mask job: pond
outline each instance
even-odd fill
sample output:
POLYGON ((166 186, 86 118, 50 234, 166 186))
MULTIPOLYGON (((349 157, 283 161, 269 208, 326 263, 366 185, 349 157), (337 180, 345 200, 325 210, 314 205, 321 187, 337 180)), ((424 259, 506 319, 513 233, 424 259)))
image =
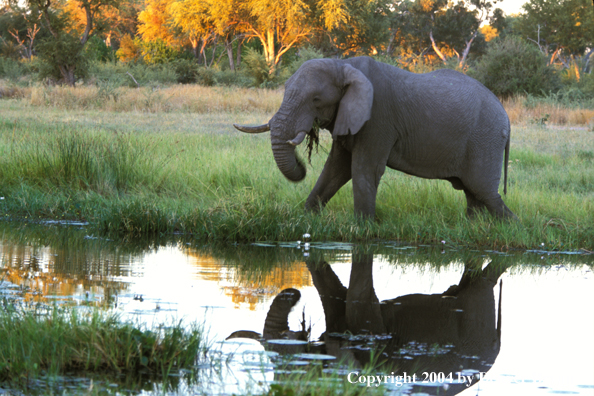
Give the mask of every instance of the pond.
MULTIPOLYGON (((150 324, 178 321, 202 323, 209 342, 208 353, 198 360, 198 381, 179 383, 176 389, 164 389, 157 383, 143 384, 143 394, 212 394, 225 395, 269 392, 271 385, 314 366, 333 373, 347 386, 373 388, 381 394, 406 395, 437 394, 443 395, 560 394, 594 395, 594 256, 570 252, 528 251, 507 252, 463 250, 444 242, 441 246, 410 246, 386 241, 363 245, 306 240, 287 243, 264 242, 253 244, 207 245, 180 235, 163 240, 121 241, 97 238, 82 225, 35 225, 0 222, 0 297, 67 305, 83 310, 93 307, 118 312, 124 318, 150 324), (369 376, 360 369, 370 361, 378 363, 378 371, 369 376)), ((122 393, 129 392, 120 380, 95 378, 95 386, 122 393)), ((74 378, 86 387, 89 379, 74 378)), ((41 392, 47 390, 47 384, 37 384, 41 392)))

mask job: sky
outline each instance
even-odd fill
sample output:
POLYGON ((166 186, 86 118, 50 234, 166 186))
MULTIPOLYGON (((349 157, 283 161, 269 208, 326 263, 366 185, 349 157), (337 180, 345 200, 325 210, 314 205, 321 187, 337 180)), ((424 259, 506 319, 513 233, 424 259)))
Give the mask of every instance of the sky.
POLYGON ((512 14, 520 13, 522 5, 526 3, 528 1, 524 0, 504 0, 495 4, 495 8, 501 8, 508 16, 512 14))

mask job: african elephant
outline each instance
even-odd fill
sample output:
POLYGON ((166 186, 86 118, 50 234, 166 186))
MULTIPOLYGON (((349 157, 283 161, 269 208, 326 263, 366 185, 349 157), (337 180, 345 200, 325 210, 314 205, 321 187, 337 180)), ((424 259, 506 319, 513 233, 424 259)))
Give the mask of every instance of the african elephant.
POLYGON ((359 57, 345 60, 331 59, 316 59, 305 62, 286 83, 283 101, 278 111, 267 124, 255 127, 233 125, 239 130, 250 133, 270 132, 273 154, 279 170, 291 181, 299 182, 306 176, 306 168, 295 152, 295 148, 309 135, 316 134, 315 125, 332 132, 333 143, 325 165, 318 180, 305 203, 306 210, 320 211, 342 186, 352 179, 355 214, 364 218, 374 218, 378 184, 387 167, 423 178, 448 180, 455 189, 464 191, 467 201, 467 213, 470 217, 478 210, 486 209, 494 216, 516 218, 498 194, 503 158, 505 152, 504 194, 506 190, 510 137, 510 123, 505 110, 495 95, 474 79, 453 70, 439 70, 425 74, 414 74, 366 57, 359 57))

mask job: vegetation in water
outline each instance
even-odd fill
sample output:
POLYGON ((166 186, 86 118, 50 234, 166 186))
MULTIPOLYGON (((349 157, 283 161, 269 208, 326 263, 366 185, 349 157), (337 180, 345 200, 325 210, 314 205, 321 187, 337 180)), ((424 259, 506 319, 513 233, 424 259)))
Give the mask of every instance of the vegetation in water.
POLYGON ((15 309, 13 304, 4 298, 0 315, 0 384, 18 388, 27 388, 32 380, 40 377, 55 378, 70 373, 103 373, 124 374, 130 378, 156 378, 167 381, 170 375, 184 370, 189 376, 195 368, 199 353, 206 348, 201 329, 196 326, 187 326, 181 322, 158 326, 148 329, 143 326, 123 321, 115 315, 97 311, 85 312, 57 307, 46 309, 15 309))

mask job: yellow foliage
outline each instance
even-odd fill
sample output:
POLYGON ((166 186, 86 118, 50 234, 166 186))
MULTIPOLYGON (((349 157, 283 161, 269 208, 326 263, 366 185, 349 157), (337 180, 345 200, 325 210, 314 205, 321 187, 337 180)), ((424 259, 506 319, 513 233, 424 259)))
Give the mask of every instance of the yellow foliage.
POLYGON ((170 45, 176 42, 175 36, 170 28, 171 23, 172 23, 169 9, 174 0, 145 0, 146 9, 138 14, 138 18, 139 22, 138 31, 141 35, 143 40, 151 42, 161 40, 170 45))
POLYGON ((485 41, 489 42, 491 40, 497 37, 498 37, 498 30, 495 28, 489 25, 485 25, 479 28, 480 33, 482 33, 485 38, 485 41))
POLYGON ((128 33, 122 39, 120 43, 120 48, 117 50, 116 55, 120 61, 124 62, 135 61, 139 59, 141 55, 141 51, 136 44, 132 38, 128 33))

